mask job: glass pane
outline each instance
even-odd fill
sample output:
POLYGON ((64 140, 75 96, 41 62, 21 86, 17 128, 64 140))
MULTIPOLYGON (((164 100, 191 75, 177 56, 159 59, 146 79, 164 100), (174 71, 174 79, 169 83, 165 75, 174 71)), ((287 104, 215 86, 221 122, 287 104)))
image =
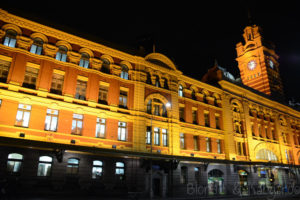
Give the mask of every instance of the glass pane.
POLYGON ((56 131, 57 127, 57 119, 58 121, 57 117, 52 117, 51 125, 50 130, 52 131, 56 131))
POLYGON ((66 62, 67 56, 67 54, 62 54, 61 61, 66 62))
POLYGON ((99 178, 102 174, 102 167, 93 167, 92 170, 92 178, 94 179, 99 178))
POLYGON ((13 171, 11 172, 17 173, 15 172, 20 172, 21 166, 21 162, 19 161, 15 161, 14 164, 13 171))
POLYGON ((15 47, 16 41, 16 39, 11 38, 9 43, 9 47, 15 47))
POLYGON ((45 130, 49 130, 50 128, 51 116, 46 116, 45 125, 45 130))
POLYGON ((41 156, 39 159, 39 161, 48 162, 52 162, 52 157, 46 156, 41 156))
POLYGON ((124 163, 122 162, 116 162, 116 167, 124 167, 124 163))
POLYGON ((36 52, 37 47, 34 43, 31 47, 30 52, 35 54, 36 52))
POLYGON ((29 124, 30 112, 24 112, 23 123, 22 125, 25 127, 28 127, 29 124))
POLYGON ((68 158, 68 164, 79 164, 79 160, 74 158, 70 158, 69 160, 68 158))
POLYGON ((95 160, 94 162, 93 160, 93 165, 102 166, 102 161, 95 160))
POLYGON ((23 155, 15 153, 12 153, 8 155, 8 159, 15 159, 22 160, 23 159, 23 155))
POLYGON ((39 163, 38 167, 37 176, 50 176, 51 168, 51 164, 45 163, 39 163))

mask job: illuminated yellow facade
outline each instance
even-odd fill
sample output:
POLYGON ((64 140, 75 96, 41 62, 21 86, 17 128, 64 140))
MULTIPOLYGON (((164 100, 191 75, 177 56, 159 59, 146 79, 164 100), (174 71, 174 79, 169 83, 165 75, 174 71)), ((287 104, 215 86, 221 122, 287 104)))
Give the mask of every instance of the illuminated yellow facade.
MULTIPOLYGON (((47 144, 70 145, 82 147, 92 147, 99 150, 106 149, 135 153, 145 153, 142 155, 172 156, 184 159, 191 158, 195 161, 203 159, 212 159, 216 161, 226 161, 230 163, 241 162, 290 164, 299 165, 300 139, 300 112, 288 106, 284 105, 243 86, 221 78, 218 87, 190 78, 182 73, 169 58, 159 53, 152 53, 144 57, 129 54, 25 19, 0 10, 0 55, 1 67, 0 98, 1 102, 0 113, 0 138, 12 138, 22 140, 43 142, 47 144), (58 111, 56 124, 47 128, 47 116, 54 116, 54 111, 58 111), (105 119, 104 131, 102 137, 97 137, 98 129, 101 125, 100 119, 105 119), (30 118, 26 119, 25 112, 30 113, 30 118), (41 51, 37 54, 39 46, 41 51)), ((237 46, 239 66, 244 66, 246 62, 240 50, 242 44, 237 46)), ((246 73, 242 72, 242 79, 248 86, 246 73)), ((15 142, 11 146, 22 146, 22 143, 15 142)))

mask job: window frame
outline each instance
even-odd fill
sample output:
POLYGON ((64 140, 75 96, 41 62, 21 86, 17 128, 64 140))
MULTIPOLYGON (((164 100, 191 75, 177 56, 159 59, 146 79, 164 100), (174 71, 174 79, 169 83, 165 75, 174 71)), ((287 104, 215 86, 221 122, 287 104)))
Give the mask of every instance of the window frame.
POLYGON ((127 134, 128 136, 127 129, 127 122, 125 122, 119 121, 118 124, 118 140, 121 141, 127 141, 127 136, 128 138, 127 134), (124 125, 126 126, 123 126, 124 125))
POLYGON ((73 113, 72 123, 71 134, 76 135, 82 135, 83 125, 83 121, 84 117, 83 114, 81 114, 73 113), (81 127, 79 127, 80 125, 78 126, 78 121, 79 122, 79 125, 81 121, 81 127), (75 126, 73 126, 74 124, 75 122, 75 126), (75 131, 74 129, 73 127, 75 127, 75 131))
POLYGON ((101 160, 93 160, 92 167, 92 179, 96 179, 96 180, 101 178, 103 175, 103 162, 101 160), (97 170, 98 168, 101 169, 100 175, 97 174, 97 170), (99 164, 95 164, 95 161, 97 161, 101 163, 99 164))
POLYGON ((21 127, 25 127, 27 128, 29 127, 31 112, 31 105, 23 104, 22 103, 18 105, 18 107, 16 117, 15 126, 21 127), (27 122, 28 123, 24 124, 24 117, 25 117, 28 116, 27 122), (18 113, 23 113, 20 115, 22 115, 20 120, 18 120, 18 113), (18 122, 22 122, 22 125, 19 125, 18 122), (30 113, 29 114, 25 116, 24 114, 26 113, 30 113), (23 105, 22 107, 20 106, 23 105))
POLYGON ((57 110, 48 108, 46 114, 45 122, 45 126, 44 130, 49 131, 51 131, 56 132, 57 130, 58 125, 58 121, 59 111, 57 110), (53 118, 56 118, 56 122, 55 129, 50 128, 52 127, 53 118), (47 117, 50 118, 49 126, 47 129, 47 117))
POLYGON ((40 156, 39 159, 38 165, 37 176, 40 177, 50 177, 52 173, 52 169, 53 159, 51 156, 40 156), (50 168, 50 169, 45 170, 49 173, 43 174, 45 173, 39 173, 40 169, 40 165, 41 167, 43 163, 44 164, 51 167, 50 168), (51 161, 46 161, 40 159, 42 158, 47 158, 45 157, 50 158, 51 158, 51 161))
POLYGON ((95 137, 98 138, 102 138, 102 139, 106 137, 106 119, 104 118, 97 117, 96 126, 96 130, 95 137), (102 130, 104 129, 104 131, 102 134, 101 131, 102 130), (104 123, 103 121, 104 119, 104 123), (104 128, 103 127, 104 125, 104 128))
POLYGON ((11 174, 17 175, 20 174, 20 173, 22 169, 24 158, 24 156, 22 154, 18 153, 9 153, 7 157, 7 166, 6 171, 10 173, 11 174), (9 158, 11 154, 11 156, 14 155, 18 155, 19 157, 19 155, 23 158, 17 159, 19 158, 9 158), (16 162, 17 163, 19 163, 19 166, 17 168, 19 169, 16 171, 14 170, 16 162), (13 167, 11 169, 13 170, 8 170, 10 169, 9 167, 9 163, 12 162, 13 162, 13 167))
POLYGON ((68 158, 67 163, 66 174, 70 176, 74 176, 78 175, 79 171, 79 169, 80 159, 72 157, 70 158, 68 158), (72 161, 72 159, 77 161, 77 163, 74 163, 70 162, 71 159, 72 161), (68 169, 71 168, 71 170, 69 173, 68 169), (76 171, 73 170, 76 169, 76 171))

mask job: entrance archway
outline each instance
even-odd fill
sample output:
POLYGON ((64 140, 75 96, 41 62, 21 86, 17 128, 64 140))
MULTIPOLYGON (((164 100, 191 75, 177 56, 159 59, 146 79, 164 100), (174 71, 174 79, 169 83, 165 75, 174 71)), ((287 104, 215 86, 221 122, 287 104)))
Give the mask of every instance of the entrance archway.
POLYGON ((208 172, 208 191, 209 195, 215 195, 224 194, 224 176, 223 172, 217 169, 214 169, 208 172))

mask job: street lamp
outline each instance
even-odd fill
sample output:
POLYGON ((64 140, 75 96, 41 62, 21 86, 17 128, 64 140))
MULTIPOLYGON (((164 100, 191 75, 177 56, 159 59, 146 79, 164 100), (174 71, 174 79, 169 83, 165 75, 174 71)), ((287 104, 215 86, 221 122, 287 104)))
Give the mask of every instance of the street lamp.
MULTIPOLYGON (((150 199, 152 200, 153 196, 153 176, 152 161, 152 155, 151 155, 150 160, 150 199)), ((153 131, 152 122, 153 118, 153 114, 151 111, 151 125, 150 140, 150 154, 153 154, 152 153, 152 149, 153 133, 152 135, 153 131)), ((171 103, 169 102, 168 102, 165 104, 166 108, 170 108, 171 107, 171 103)))

